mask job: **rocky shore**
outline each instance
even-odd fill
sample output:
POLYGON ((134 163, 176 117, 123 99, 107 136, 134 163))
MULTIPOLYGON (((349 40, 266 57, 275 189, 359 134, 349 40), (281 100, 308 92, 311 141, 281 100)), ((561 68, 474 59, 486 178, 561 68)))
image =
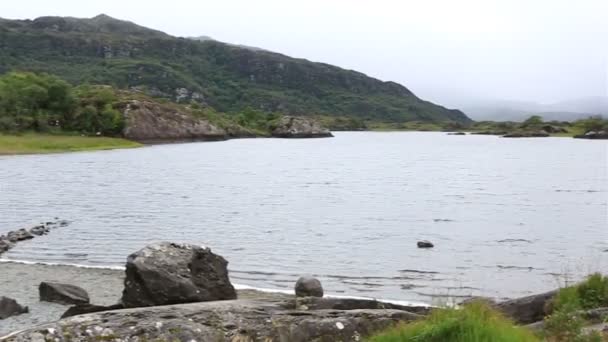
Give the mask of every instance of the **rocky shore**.
MULTIPOLYGON (((371 300, 324 297, 322 284, 314 278, 303 277, 295 283, 293 295, 247 291, 236 291, 229 279, 226 260, 205 247, 194 245, 164 242, 150 245, 132 254, 127 258, 126 271, 64 266, 27 265, 8 262, 0 263, 0 271, 3 275, 0 285, 0 293, 14 297, 31 308, 28 313, 18 313, 0 322, 0 341, 89 341, 93 340, 124 341, 167 340, 178 341, 360 341, 362 337, 382 330, 399 322, 408 322, 423 318, 434 309, 423 306, 405 306, 371 300), (77 303, 68 309, 67 303, 77 303)), ((530 324, 532 329, 537 329, 546 315, 550 314, 552 300, 556 291, 500 302, 480 298, 521 325, 530 324)), ((601 320, 608 317, 608 309, 585 313, 601 320)))

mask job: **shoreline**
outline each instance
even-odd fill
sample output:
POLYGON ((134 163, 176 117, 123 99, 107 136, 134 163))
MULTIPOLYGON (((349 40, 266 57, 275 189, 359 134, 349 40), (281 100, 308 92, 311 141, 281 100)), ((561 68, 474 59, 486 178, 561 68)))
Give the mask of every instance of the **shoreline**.
MULTIPOLYGON (((60 316, 71 306, 39 301, 38 294, 38 285, 43 281, 59 282, 76 285, 83 288, 89 293, 92 303, 98 305, 110 305, 115 304, 120 300, 124 284, 124 266, 93 266, 56 264, 13 260, 7 259, 0 259, 0 274, 4 275, 0 281, 0 294, 15 299, 21 304, 30 308, 29 313, 11 317, 0 321, 0 336, 4 336, 17 331, 28 329, 41 324, 57 321, 60 316)), ((268 289, 233 283, 239 299, 252 300, 278 300, 294 298, 293 290, 268 289)), ((428 303, 419 303, 404 301, 357 296, 337 295, 328 292, 325 297, 330 298, 375 300, 398 305, 430 307, 428 303)))

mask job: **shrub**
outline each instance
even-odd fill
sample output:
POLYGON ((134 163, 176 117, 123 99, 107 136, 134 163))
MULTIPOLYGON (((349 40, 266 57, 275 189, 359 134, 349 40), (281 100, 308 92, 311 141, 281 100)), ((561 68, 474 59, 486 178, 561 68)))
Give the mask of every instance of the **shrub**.
POLYGON ((460 309, 438 309, 432 312, 428 318, 409 324, 404 324, 380 334, 369 338, 369 342, 404 342, 409 341, 418 342, 524 342, 540 340, 525 328, 515 326, 511 321, 484 303, 474 302, 460 309))

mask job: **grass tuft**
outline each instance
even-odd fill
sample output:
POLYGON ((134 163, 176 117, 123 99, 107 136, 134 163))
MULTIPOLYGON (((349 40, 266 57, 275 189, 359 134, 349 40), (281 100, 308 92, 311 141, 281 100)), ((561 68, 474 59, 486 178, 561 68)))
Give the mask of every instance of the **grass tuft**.
POLYGON ((383 333, 369 338, 368 342, 479 342, 535 342, 540 340, 527 329, 515 326, 514 323, 484 303, 480 302, 473 302, 460 309, 438 309, 432 312, 429 317, 414 323, 400 325, 383 333))

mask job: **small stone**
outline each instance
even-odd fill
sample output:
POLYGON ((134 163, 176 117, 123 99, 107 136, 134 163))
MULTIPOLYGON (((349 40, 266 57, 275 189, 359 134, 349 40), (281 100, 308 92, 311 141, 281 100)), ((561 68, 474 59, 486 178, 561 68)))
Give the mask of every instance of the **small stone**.
POLYGON ((299 278, 296 283, 295 288, 295 293, 297 297, 323 297, 324 292, 320 281, 313 277, 305 276, 299 278))
POLYGON ((418 241, 417 244, 418 248, 432 248, 435 246, 431 242, 427 240, 422 240, 424 241, 418 241))
POLYGON ((339 330, 343 330, 344 328, 344 324, 340 322, 338 322, 337 321, 336 326, 339 330))

